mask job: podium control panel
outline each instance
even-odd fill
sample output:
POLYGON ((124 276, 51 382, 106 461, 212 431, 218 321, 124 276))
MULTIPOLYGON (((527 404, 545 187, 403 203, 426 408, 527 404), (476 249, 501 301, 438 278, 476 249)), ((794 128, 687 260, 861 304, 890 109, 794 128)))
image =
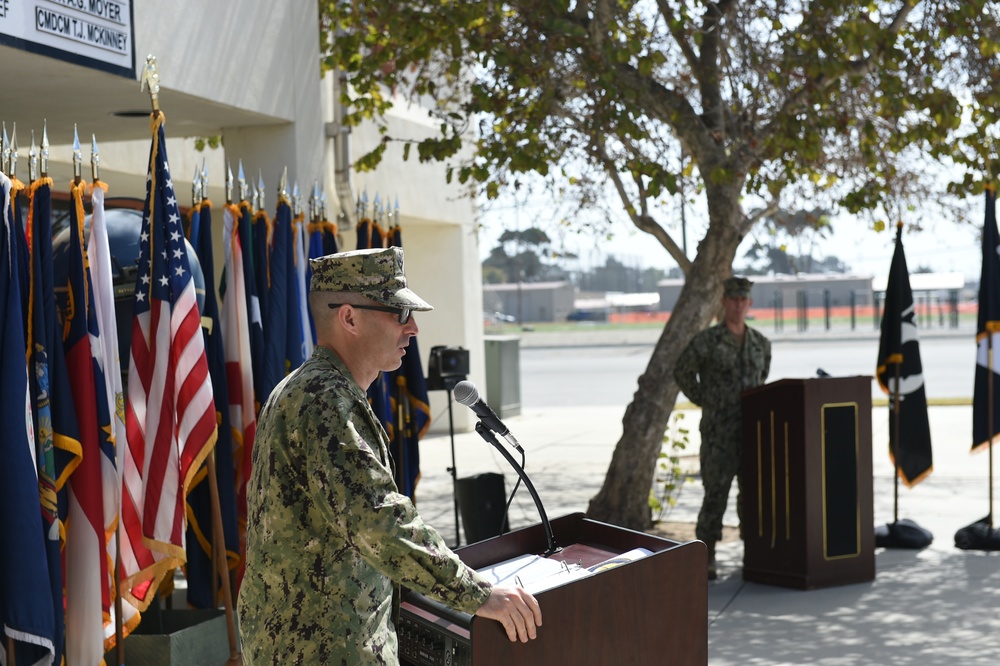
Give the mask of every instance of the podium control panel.
POLYGON ((456 612, 427 598, 421 598, 421 605, 431 605, 435 613, 429 613, 425 609, 409 604, 402 606, 397 631, 398 649, 402 663, 417 666, 472 666, 472 653, 471 642, 467 631, 455 627, 450 620, 469 618, 470 616, 456 612))

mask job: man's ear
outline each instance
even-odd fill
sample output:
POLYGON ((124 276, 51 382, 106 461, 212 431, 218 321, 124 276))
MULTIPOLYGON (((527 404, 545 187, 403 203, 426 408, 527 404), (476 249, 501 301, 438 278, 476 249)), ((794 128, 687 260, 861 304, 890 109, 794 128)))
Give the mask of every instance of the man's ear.
POLYGON ((352 334, 357 334, 359 326, 359 321, 357 315, 357 311, 352 307, 348 305, 343 305, 335 310, 335 314, 338 325, 346 331, 352 334))

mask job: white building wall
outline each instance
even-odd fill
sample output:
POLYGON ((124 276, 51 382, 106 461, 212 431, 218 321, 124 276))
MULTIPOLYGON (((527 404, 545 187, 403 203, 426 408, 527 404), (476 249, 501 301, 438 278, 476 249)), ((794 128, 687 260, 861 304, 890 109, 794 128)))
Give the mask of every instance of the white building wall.
MULTIPOLYGON (((470 350, 470 378, 484 395, 486 390, 482 317, 482 290, 475 203, 461 185, 446 182, 446 164, 434 162, 420 163, 413 148, 409 160, 404 161, 402 143, 392 141, 387 148, 382 162, 374 172, 352 173, 352 184, 356 197, 367 191, 369 204, 377 194, 394 205, 398 197, 407 276, 411 287, 436 307, 434 311, 420 315, 418 320, 421 330, 418 340, 425 370, 430 347, 437 345, 460 346, 470 350)), ((399 139, 419 140, 435 134, 438 126, 424 110, 408 106, 403 100, 396 100, 396 106, 388 117, 387 135, 399 139)), ((383 137, 372 122, 352 130, 351 137, 352 160, 377 146, 383 137)), ((431 392, 431 413, 436 417, 431 430, 439 432, 448 428, 446 392, 431 392)), ((456 431, 470 430, 475 422, 471 411, 459 406, 453 412, 456 431)), ((353 247, 356 241, 352 234, 346 245, 353 247)))
MULTIPOLYGON (((212 0, 179 0, 169 3, 133 0, 136 71, 140 74, 146 54, 156 55, 160 81, 159 104, 167 119, 168 154, 181 203, 189 206, 192 175, 206 161, 216 217, 216 266, 222 270, 221 209, 224 202, 225 167, 231 163, 234 175, 242 159, 248 180, 264 177, 267 210, 274 211, 279 176, 287 165, 290 187, 297 180, 305 203, 316 180, 328 195, 328 217, 333 221, 339 209, 334 178, 334 143, 328 131, 335 119, 331 90, 332 76, 320 79, 318 13, 316 0, 240 0, 231 3, 212 0), (194 135, 222 134, 225 146, 219 150, 194 151, 194 135)), ((401 145, 391 145, 381 166, 371 174, 350 174, 355 192, 377 193, 399 200, 408 278, 413 288, 437 308, 419 318, 421 355, 425 369, 430 348, 435 345, 459 345, 470 350, 471 378, 484 391, 481 283, 474 202, 456 185, 446 185, 444 164, 420 164, 416 158, 403 162, 401 145)), ((150 139, 135 140, 149 124, 148 117, 115 119, 109 132, 107 118, 125 99, 135 111, 150 111, 149 96, 140 92, 139 83, 58 60, 14 50, 18 58, 27 58, 42 72, 60 76, 73 71, 116 93, 116 100, 82 118, 54 91, 45 111, 51 125, 80 122, 81 143, 89 147, 89 125, 100 125, 101 176, 110 186, 109 196, 143 197, 150 139), (134 101, 125 86, 134 86, 134 101)), ((437 130, 424 111, 400 103, 388 119, 390 136, 419 139, 437 130)), ((71 149, 64 131, 51 138, 50 169, 58 188, 72 177, 71 149)), ((381 139, 373 123, 353 130, 351 159, 357 158, 381 139)), ((444 392, 430 395, 435 430, 448 429, 444 392)), ((468 430, 474 422, 468 409, 455 410, 456 429, 468 430)), ((355 248, 355 230, 342 228, 343 249, 355 248)), ((19 139, 25 156, 27 142, 23 128, 19 139)), ((24 110, 39 116, 37 105, 24 110)), ((0 46, 0 56, 12 50, 0 46)), ((22 110, 10 108, 15 117, 22 110)))

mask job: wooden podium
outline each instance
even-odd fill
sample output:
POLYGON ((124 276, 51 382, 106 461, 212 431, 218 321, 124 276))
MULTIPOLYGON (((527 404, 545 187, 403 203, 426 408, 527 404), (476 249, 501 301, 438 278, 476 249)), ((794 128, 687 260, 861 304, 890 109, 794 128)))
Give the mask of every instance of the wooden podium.
POLYGON ((742 398, 742 439, 744 580, 796 588, 809 589, 874 580, 875 573, 871 441, 871 377, 859 376, 840 378, 786 379, 744 391, 742 398))
MULTIPOLYGON (((499 622, 455 612, 414 592, 404 592, 398 632, 400 663, 412 666, 485 666, 515 664, 519 666, 551 666, 555 664, 593 665, 670 663, 686 666, 707 665, 707 554, 703 542, 681 543, 592 521, 579 512, 551 521, 559 551, 550 558, 586 568, 638 547, 650 550, 653 555, 537 593, 544 620, 535 641, 511 643, 499 622)), ((523 555, 543 553, 546 547, 545 533, 539 524, 456 550, 464 562, 478 569, 523 555)))

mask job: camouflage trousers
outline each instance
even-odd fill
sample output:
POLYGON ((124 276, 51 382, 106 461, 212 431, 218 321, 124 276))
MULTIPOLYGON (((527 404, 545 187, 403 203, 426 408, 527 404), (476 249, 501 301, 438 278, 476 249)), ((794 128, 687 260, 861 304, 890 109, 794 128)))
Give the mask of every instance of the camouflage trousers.
POLYGON ((727 505, 733 479, 736 478, 738 490, 737 501, 737 513, 741 524, 743 515, 741 477, 740 471, 741 465, 739 438, 738 433, 736 437, 703 437, 700 453, 701 476, 705 492, 695 531, 697 539, 703 541, 712 549, 717 541, 721 540, 723 519, 727 505))

